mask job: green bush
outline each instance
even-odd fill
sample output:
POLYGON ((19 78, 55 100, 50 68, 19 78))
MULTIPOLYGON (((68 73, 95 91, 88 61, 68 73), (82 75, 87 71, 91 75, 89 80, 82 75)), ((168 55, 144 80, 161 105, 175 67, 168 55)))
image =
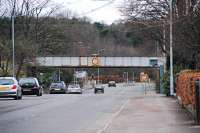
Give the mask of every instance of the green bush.
POLYGON ((170 76, 169 72, 166 72, 164 75, 162 80, 163 84, 163 93, 167 95, 165 96, 169 96, 170 94, 170 76))

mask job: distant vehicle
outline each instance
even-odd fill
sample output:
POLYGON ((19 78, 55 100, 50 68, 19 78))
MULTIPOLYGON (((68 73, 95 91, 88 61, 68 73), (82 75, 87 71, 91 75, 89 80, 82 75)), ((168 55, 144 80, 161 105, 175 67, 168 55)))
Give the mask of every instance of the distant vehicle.
POLYGON ((18 83, 18 81, 13 77, 0 77, 0 97, 3 98, 8 98, 10 97, 16 99, 14 100, 22 99, 22 90, 18 83))
POLYGON ((94 89, 94 92, 95 94, 99 92, 104 93, 104 86, 101 84, 97 84, 94 89))
POLYGON ((115 87, 116 87, 116 82, 114 81, 110 81, 109 80, 108 87, 112 87, 110 86, 115 87))
POLYGON ((67 89, 66 85, 64 81, 59 81, 61 82, 57 82, 51 83, 51 84, 49 88, 49 92, 50 94, 59 93, 66 94, 67 93, 67 89))
POLYGON ((22 90, 22 94, 25 95, 33 95, 42 96, 43 90, 42 86, 40 86, 38 81, 37 78, 31 77, 27 77, 29 78, 21 78, 19 81, 19 85, 21 86, 22 90))
POLYGON ((69 84, 68 87, 68 93, 77 93, 82 94, 82 90, 79 84, 69 84))

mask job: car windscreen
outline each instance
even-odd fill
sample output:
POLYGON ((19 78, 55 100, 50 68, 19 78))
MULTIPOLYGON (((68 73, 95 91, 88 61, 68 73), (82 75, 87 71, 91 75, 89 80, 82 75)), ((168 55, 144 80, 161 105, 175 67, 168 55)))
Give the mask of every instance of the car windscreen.
POLYGON ((13 85, 14 83, 15 82, 11 79, 0 79, 0 85, 13 85))
POLYGON ((68 88, 79 88, 79 85, 68 85, 68 88))
POLYGON ((25 79, 20 79, 19 82, 20 85, 36 85, 36 81, 34 79, 30 78, 23 78, 25 79))
POLYGON ((50 86, 50 88, 58 88, 59 86, 59 88, 63 87, 63 84, 61 83, 52 83, 50 86))

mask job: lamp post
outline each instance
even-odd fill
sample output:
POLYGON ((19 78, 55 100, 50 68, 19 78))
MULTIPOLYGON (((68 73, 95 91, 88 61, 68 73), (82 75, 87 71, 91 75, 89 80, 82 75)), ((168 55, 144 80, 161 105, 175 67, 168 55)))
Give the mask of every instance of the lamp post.
POLYGON ((174 86, 173 79, 174 81, 173 76, 173 0, 170 0, 170 95, 173 96, 174 94, 174 86))
POLYGON ((14 16, 15 18, 14 14, 15 10, 13 10, 12 17, 11 16, 12 22, 12 70, 13 68, 12 73, 13 77, 15 77, 15 28, 14 21, 15 23, 14 16))
POLYGON ((74 67, 74 86, 76 83, 76 69, 74 67))
POLYGON ((127 85, 128 83, 129 78, 128 80, 129 75, 128 77, 128 72, 124 72, 124 81, 127 85))
MULTIPOLYGON (((99 81, 100 69, 98 65, 98 82, 97 82, 99 85, 99 81)), ((106 49, 102 49, 98 50, 97 54, 98 52, 98 56, 99 56, 101 52, 105 50, 106 49)))
POLYGON ((61 72, 59 67, 58 72, 59 78, 58 76, 59 83, 61 80, 61 72))

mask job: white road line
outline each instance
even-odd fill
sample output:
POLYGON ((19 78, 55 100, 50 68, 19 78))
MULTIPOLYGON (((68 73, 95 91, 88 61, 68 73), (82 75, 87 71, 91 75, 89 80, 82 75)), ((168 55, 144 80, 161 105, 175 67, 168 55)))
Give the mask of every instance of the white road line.
POLYGON ((96 132, 97 133, 105 133, 106 130, 110 127, 113 122, 113 121, 124 109, 129 102, 131 100, 126 100, 128 101, 124 102, 124 104, 120 107, 118 111, 115 112, 112 116, 110 120, 108 120, 108 123, 107 121, 103 128, 96 132))

